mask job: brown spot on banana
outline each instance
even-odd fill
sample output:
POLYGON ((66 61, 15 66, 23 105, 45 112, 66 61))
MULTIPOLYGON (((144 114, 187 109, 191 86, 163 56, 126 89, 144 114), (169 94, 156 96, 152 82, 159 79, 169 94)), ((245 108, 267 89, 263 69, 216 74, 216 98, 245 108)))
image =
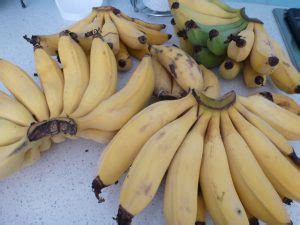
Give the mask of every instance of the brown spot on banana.
POLYGON ((176 66, 173 62, 173 64, 170 64, 169 67, 171 74, 176 80, 177 76, 176 71, 176 66))

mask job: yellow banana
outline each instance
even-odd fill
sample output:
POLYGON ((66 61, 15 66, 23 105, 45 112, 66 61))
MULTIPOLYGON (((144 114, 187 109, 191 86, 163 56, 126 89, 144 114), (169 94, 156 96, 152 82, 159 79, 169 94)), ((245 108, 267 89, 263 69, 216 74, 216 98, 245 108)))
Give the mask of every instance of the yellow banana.
POLYGON ((242 104, 249 110, 260 117, 273 127, 276 130, 289 140, 300 140, 300 120, 299 116, 298 116, 293 113, 286 110, 264 98, 263 96, 254 95, 246 98, 239 96, 238 100, 242 104))
POLYGON ((228 46, 227 53, 228 57, 232 59, 237 62, 241 62, 245 60, 249 56, 253 46, 255 37, 254 32, 254 24, 253 22, 249 22, 247 28, 239 33, 236 37, 235 36, 231 42, 230 42, 228 46))
POLYGON ((39 151, 42 152, 49 150, 51 148, 52 142, 51 138, 45 137, 47 138, 43 138, 41 141, 41 143, 39 147, 39 151))
MULTIPOLYGON (((221 133, 228 159, 231 174, 238 194, 245 208, 249 213, 257 218, 269 223, 288 224, 290 220, 286 210, 283 205, 281 199, 264 173, 245 141, 234 127, 227 112, 223 111, 221 114, 221 133)), ((229 114, 233 117, 235 117, 236 110, 235 113, 229 114)))
POLYGON ((118 30, 116 26, 110 17, 111 16, 107 13, 105 13, 104 16, 105 21, 102 28, 101 33, 101 34, 103 38, 108 44, 111 48, 112 49, 114 54, 117 55, 119 51, 120 46, 119 35, 118 30))
POLYGON ((38 146, 34 146, 36 147, 33 147, 26 152, 24 157, 24 161, 22 167, 28 167, 32 165, 37 162, 40 158, 41 157, 40 150, 38 146))
MULTIPOLYGON (((250 148, 252 152, 265 174, 268 178, 278 193, 283 196, 299 201, 300 197, 300 171, 288 160, 285 157, 278 149, 261 131, 251 124, 244 118, 232 107, 229 111, 230 117, 234 125, 240 134, 246 142, 250 148)), ((254 178, 256 175, 253 174, 254 178)))
POLYGON ((28 126, 32 123, 36 121, 35 120, 30 112, 20 103, 14 99, 5 94, 4 92, 0 91, 0 117, 4 119, 9 120, 19 125, 24 126, 28 126))
POLYGON ((24 127, 14 123, 8 120, 1 118, 0 119, 0 134, 1 132, 0 139, 0 146, 6 146, 14 143, 21 139, 22 137, 26 135, 28 127, 24 127))
POLYGON ((165 126, 154 134, 145 144, 140 151, 140 152, 134 161, 122 186, 120 197, 118 214, 116 219, 119 224, 130 224, 133 217, 141 212, 151 201, 154 197, 166 171, 171 163, 173 157, 189 130, 197 118, 197 107, 195 106, 181 117, 165 126))
POLYGON ((120 14, 116 14, 116 15, 112 12, 110 12, 110 16, 112 20, 117 28, 119 35, 120 38, 125 45, 131 48, 136 49, 143 49, 147 43, 147 38, 145 34, 137 29, 136 26, 129 21, 125 20, 120 14))
POLYGON ((243 70, 243 76, 244 82, 247 88, 257 88, 261 87, 265 85, 267 81, 267 76, 259 73, 255 71, 248 60, 245 63, 243 70))
POLYGON ((250 60, 252 68, 257 72, 264 75, 269 75, 276 69, 279 64, 279 60, 278 56, 274 50, 274 47, 271 41, 262 24, 255 23, 254 27, 255 39, 250 55, 250 60))
POLYGON ((219 72, 222 77, 227 80, 231 80, 238 76, 242 68, 242 64, 233 60, 228 58, 220 65, 219 72))
POLYGON ((164 196, 164 214, 168 225, 182 224, 189 225, 195 225, 195 221, 197 220, 197 210, 198 188, 200 168, 202 158, 204 138, 207 126, 209 122, 211 114, 209 113, 203 113, 198 120, 190 132, 188 133, 183 142, 177 151, 169 167, 167 175, 164 196))
POLYGON ((184 89, 180 87, 178 83, 177 83, 175 79, 172 79, 172 87, 171 96, 175 98, 176 99, 184 97, 187 93, 184 89))
POLYGON ((43 93, 37 85, 27 73, 18 67, 11 63, 2 59, 0 62, 0 80, 6 87, 16 98, 19 101, 36 117, 38 121, 42 121, 49 118, 49 112, 45 97, 43 93))
POLYGON ((273 82, 278 88, 287 93, 293 94, 296 93, 300 93, 300 74, 294 66, 290 60, 288 56, 283 50, 279 44, 278 42, 273 39, 272 38, 272 43, 274 47, 276 53, 279 57, 280 58, 280 62, 278 66, 275 71, 271 74, 271 78, 273 82))
POLYGON ((54 135, 56 136, 52 136, 51 139, 53 142, 54 143, 61 143, 65 141, 67 139, 62 135, 54 135))
POLYGON ((154 73, 155 75, 155 80, 154 95, 159 99, 167 99, 171 96, 172 88, 172 81, 171 77, 164 67, 155 59, 152 59, 154 73))
POLYGON ((72 32, 83 33, 87 33, 94 30, 101 30, 104 22, 104 17, 103 13, 97 13, 97 14, 93 20, 91 20, 93 21, 82 28, 82 29, 78 31, 74 31, 70 30, 72 32))
POLYGON ((20 139, 13 143, 5 146, 1 146, 0 148, 1 152, 0 157, 0 162, 4 161, 6 159, 12 155, 16 153, 25 149, 31 148, 27 145, 29 144, 26 134, 22 136, 21 139, 20 139))
POLYGON ((140 60, 146 55, 150 54, 148 44, 144 46, 143 49, 133 49, 127 46, 127 49, 131 56, 135 57, 136 59, 140 60))
POLYGON ((84 116, 94 110, 101 102, 109 97, 116 91, 117 81, 117 69, 116 60, 114 55, 108 44, 103 41, 100 36, 94 38, 91 49, 90 58, 90 76, 88 85, 83 95, 77 108, 71 115, 72 118, 78 118, 84 116))
POLYGON ((42 85, 47 102, 48 108, 49 108, 50 118, 58 117, 61 113, 63 109, 63 99, 64 81, 63 74, 57 63, 53 59, 41 46, 39 46, 34 48, 34 55, 36 70, 42 85))
POLYGON ((99 143, 103 144, 107 144, 114 136, 117 133, 113 131, 103 131, 95 129, 87 129, 85 130, 79 130, 76 135, 78 137, 80 137, 86 139, 92 140, 99 143))
POLYGON ((191 56, 187 55, 184 51, 174 46, 152 45, 150 50, 152 55, 169 71, 172 76, 176 81, 184 90, 188 92, 189 90, 194 89, 197 91, 201 91, 203 88, 203 78, 202 73, 199 68, 198 65, 191 56))
POLYGON ((63 110, 65 114, 69 115, 75 111, 79 104, 86 89, 88 85, 89 79, 89 67, 87 58, 84 52, 80 46, 67 34, 63 33, 59 40, 58 46, 58 50, 61 62, 63 67, 64 77, 64 81, 63 106, 63 110))
POLYGON ((203 93, 207 96, 211 98, 216 99, 220 97, 220 84, 216 74, 211 70, 208 69, 204 66, 200 64, 199 67, 201 70, 203 75, 204 83, 204 88, 202 92, 203 93))
POLYGON ((187 39, 185 39, 181 37, 179 37, 179 44, 181 49, 190 55, 194 55, 193 54, 194 49, 193 51, 193 45, 190 44, 187 39))
POLYGON ((118 54, 117 55, 117 60, 118 70, 121 71, 125 71, 123 72, 129 71, 132 67, 132 61, 130 55, 126 46, 120 41, 120 45, 118 54))
POLYGON ((114 131, 119 129, 135 114, 144 107, 147 102, 152 94, 154 87, 154 74, 152 64, 151 57, 147 56, 142 60, 125 86, 121 90, 99 104, 95 109, 85 116, 78 119, 78 123, 79 129, 85 129, 92 128, 101 130, 114 131))
POLYGON ((66 29, 72 32, 79 32, 81 31, 91 23, 93 22, 98 15, 98 14, 97 10, 93 9, 92 9, 91 13, 86 17, 69 27, 66 29))
POLYGON ((97 175, 93 183, 93 188, 96 196, 99 200, 99 195, 104 187, 114 184, 128 169, 132 163, 142 147, 151 136, 165 125, 171 122, 184 112, 196 104, 194 97, 190 94, 187 96, 178 100, 168 100, 155 103, 149 106, 134 116, 124 125, 107 146, 101 155, 97 175), (137 135, 140 138, 136 139, 137 135))
POLYGON ((234 224, 245 225, 249 225, 247 215, 234 187, 230 172, 227 158, 220 132, 220 116, 219 112, 214 112, 210 121, 206 134, 204 144, 204 153, 202 163, 200 179, 201 188, 205 202, 207 210, 210 214, 213 220, 214 224, 219 225, 234 224))
POLYGON ((197 216, 196 220, 195 225, 205 225, 205 212, 206 212, 204 200, 202 194, 203 193, 198 193, 197 210, 197 216))

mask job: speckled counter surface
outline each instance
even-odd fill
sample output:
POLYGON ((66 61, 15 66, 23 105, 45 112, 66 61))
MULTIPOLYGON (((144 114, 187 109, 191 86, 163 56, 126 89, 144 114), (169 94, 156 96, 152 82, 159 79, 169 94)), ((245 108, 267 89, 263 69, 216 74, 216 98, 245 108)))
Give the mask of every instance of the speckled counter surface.
MULTIPOLYGON (((86 225, 106 225, 117 224, 112 218, 116 215, 120 188, 122 180, 118 184, 106 189, 103 194, 106 200, 104 204, 98 204, 91 189, 91 182, 96 172, 98 157, 105 146, 86 140, 69 140, 64 143, 53 146, 51 150, 43 154, 41 160, 34 165, 0 182, 0 225, 27 225, 31 224, 38 225, 86 225)), ((35 73, 32 51, 32 47, 21 38, 23 34, 39 34, 56 32, 70 23, 62 20, 53 0, 27 0, 28 8, 24 10, 19 6, 18 1, 1 0, 0 5, 0 58, 5 58, 20 66, 30 74, 35 73)), ((163 188, 160 188, 155 198, 146 210, 134 219, 133 225, 165 225, 162 208, 163 188)), ((236 3, 231 5, 239 7, 246 6, 248 14, 262 19, 271 35, 281 42, 280 35, 271 12, 273 7, 262 5, 236 3)), ((230 82, 222 80, 222 93, 233 89, 242 95, 246 95, 250 93, 243 85, 242 78, 230 82)), ((287 208, 295 225, 300 225, 300 203, 295 203, 287 208)), ((132 16, 133 12, 126 1, 115 1, 117 6, 132 16)), ((169 23, 169 18, 160 19, 156 18, 148 18, 143 15, 136 15, 147 20, 169 23)), ((128 78, 128 74, 120 74, 120 88, 128 78)), ((270 81, 263 90, 277 91, 270 81)), ((300 155, 300 143, 295 141, 294 146, 300 155)), ((300 96, 294 96, 296 100, 300 103, 300 96)), ((176 37, 170 42, 177 43, 176 37)), ((167 31, 172 32, 169 25, 167 31)))

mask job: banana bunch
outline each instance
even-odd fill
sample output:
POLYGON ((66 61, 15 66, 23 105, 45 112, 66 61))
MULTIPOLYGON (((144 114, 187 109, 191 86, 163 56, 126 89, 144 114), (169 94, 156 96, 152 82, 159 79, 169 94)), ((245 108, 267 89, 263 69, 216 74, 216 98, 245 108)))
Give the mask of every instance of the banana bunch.
MULTIPOLYGON (((136 18, 132 18, 115 8, 110 6, 105 7, 97 7, 93 8, 91 13, 85 18, 66 29, 66 30, 74 40, 80 44, 86 54, 89 56, 93 39, 93 33, 97 31, 102 36, 104 41, 110 46, 117 60, 118 70, 121 71, 127 71, 132 67, 132 63, 130 55, 137 57, 133 52, 138 52, 139 58, 140 59, 146 54, 148 53, 148 45, 157 44, 162 44, 169 40, 172 35, 160 31, 166 27, 164 24, 156 24, 145 22, 136 18)), ((34 35, 30 38, 36 42, 37 42, 51 55, 59 55, 59 43, 60 31, 59 33, 48 35, 34 35)))
POLYGON ((113 50, 99 33, 94 32, 89 57, 80 44, 75 41, 69 32, 63 32, 59 35, 58 44, 58 51, 60 58, 60 65, 56 62, 42 45, 34 39, 28 39, 34 46, 34 58, 36 69, 42 88, 37 85, 26 72, 6 60, 0 59, 0 80, 15 98, 13 98, 0 91, 0 128, 3 132, 0 141, 1 152, 0 157, 0 179, 5 177, 25 166, 30 165, 39 159, 41 152, 49 149, 53 143, 63 142, 67 138, 86 138, 102 143, 107 143, 126 122, 146 105, 153 92, 155 80, 151 57, 145 55, 125 86, 120 90, 116 92, 118 70, 115 56, 113 50))
MULTIPOLYGON (((116 183, 124 173, 128 171, 121 189, 119 204, 119 208, 116 219, 119 225, 130 225, 133 218, 144 210, 152 201, 165 175, 164 214, 168 225, 180 224, 193 225, 197 222, 205 222, 205 210, 210 214, 215 224, 248 224, 258 219, 270 224, 292 224, 283 202, 287 199, 300 201, 300 160, 288 141, 300 139, 300 116, 279 106, 280 98, 274 95, 274 103, 269 100, 273 94, 269 93, 259 94, 247 97, 238 96, 232 91, 219 98, 211 98, 200 92, 194 90, 181 99, 161 101, 153 104, 144 109, 127 122, 113 138, 101 155, 96 178, 91 183, 96 196, 101 203, 104 199, 99 195, 104 188, 116 183)), ((218 90, 218 85, 213 87, 218 90)))

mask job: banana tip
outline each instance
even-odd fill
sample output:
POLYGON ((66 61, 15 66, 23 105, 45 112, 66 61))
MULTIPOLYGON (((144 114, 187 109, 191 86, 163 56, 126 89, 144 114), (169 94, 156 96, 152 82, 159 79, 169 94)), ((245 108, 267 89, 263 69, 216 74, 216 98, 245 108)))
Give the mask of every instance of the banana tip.
POLYGON ((116 220, 118 224, 119 225, 131 225, 132 220, 133 216, 133 215, 126 211, 126 209, 124 209, 120 204, 118 211, 117 217, 116 220))
POLYGON ((142 44, 146 44, 147 40, 147 37, 143 35, 143 36, 138 37, 138 41, 142 44))
POLYGON ((279 58, 275 56, 272 56, 268 58, 268 62, 270 66, 274 67, 274 66, 278 65, 279 61, 279 58))
POLYGON ((103 188, 107 187, 101 180, 99 176, 98 176, 93 180, 92 184, 92 188, 96 198, 97 198, 99 203, 101 203, 105 201, 104 198, 103 199, 100 195, 103 188))
POLYGON ((297 155, 295 151, 293 149, 293 152, 289 155, 290 159, 297 165, 300 166, 300 159, 297 155))
POLYGON ((195 225, 205 225, 205 222, 197 221, 196 220, 195 225))
POLYGON ((271 92, 266 92, 268 91, 264 92, 260 92, 259 94, 266 98, 267 99, 272 102, 274 102, 274 100, 271 92))
POLYGON ((253 217, 252 217, 250 218, 249 219, 249 225, 259 225, 259 222, 257 218, 253 217))
POLYGON ((300 85, 298 85, 295 89, 295 93, 296 93, 300 94, 300 85))
POLYGON ((168 39, 171 39, 172 37, 172 35, 170 34, 168 34, 168 39))
POLYGON ((126 65, 126 61, 122 59, 118 60, 118 63, 119 67, 124 68, 126 65))
POLYGON ((282 202, 287 205, 291 205, 293 202, 294 201, 286 197, 283 197, 282 202))

